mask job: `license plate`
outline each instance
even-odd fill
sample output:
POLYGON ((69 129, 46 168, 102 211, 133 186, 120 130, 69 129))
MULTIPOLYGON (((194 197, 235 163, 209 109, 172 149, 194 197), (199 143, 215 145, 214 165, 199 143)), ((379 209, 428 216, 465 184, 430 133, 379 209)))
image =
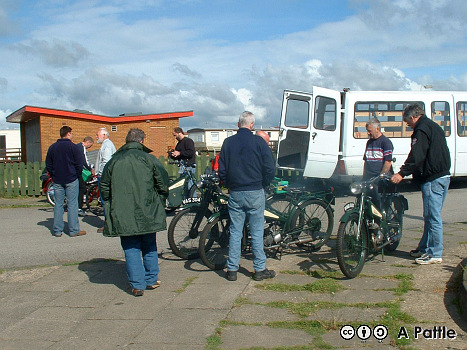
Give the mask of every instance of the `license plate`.
POLYGON ((350 202, 344 205, 344 211, 348 211, 354 208, 355 207, 355 203, 354 202, 350 202))

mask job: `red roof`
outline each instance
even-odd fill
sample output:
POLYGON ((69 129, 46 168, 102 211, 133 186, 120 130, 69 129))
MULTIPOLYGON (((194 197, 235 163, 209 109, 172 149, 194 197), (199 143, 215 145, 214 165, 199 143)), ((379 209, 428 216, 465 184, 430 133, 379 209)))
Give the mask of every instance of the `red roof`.
POLYGON ((80 111, 70 111, 46 108, 30 106, 25 106, 20 109, 7 116, 6 121, 16 123, 24 122, 36 118, 40 115, 48 115, 66 117, 87 120, 97 121, 105 123, 117 123, 133 121, 160 120, 187 117, 193 116, 193 111, 171 112, 167 113, 126 115, 112 117, 94 114, 90 112, 80 111))

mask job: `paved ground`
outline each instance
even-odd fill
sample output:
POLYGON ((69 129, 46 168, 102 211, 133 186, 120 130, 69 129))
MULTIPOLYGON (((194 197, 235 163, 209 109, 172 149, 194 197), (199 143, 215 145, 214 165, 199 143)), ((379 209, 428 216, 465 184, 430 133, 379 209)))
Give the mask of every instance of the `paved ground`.
MULTIPOLYGON (((82 227, 89 231, 86 237, 52 239, 47 225, 27 226, 31 218, 48 222, 52 215, 47 207, 0 209, 0 238, 8 242, 9 255, 0 251, 0 262, 5 269, 0 276, 0 349, 215 349, 354 349, 361 348, 390 349, 407 347, 413 349, 467 349, 467 326, 458 310, 459 301, 457 290, 461 278, 460 265, 467 253, 467 222, 449 211, 445 217, 445 255, 442 265, 416 266, 407 252, 415 246, 422 232, 419 207, 420 193, 407 193, 411 207, 408 213, 402 242, 395 254, 382 260, 380 256, 367 263, 361 275, 353 280, 344 279, 338 267, 334 249, 335 241, 315 254, 300 250, 283 255, 281 260, 268 259, 268 267, 276 270, 279 276, 267 282, 256 282, 251 279, 252 264, 249 255, 243 259, 238 281, 229 283, 219 273, 207 270, 199 261, 181 261, 167 250, 163 234, 158 235, 162 286, 140 298, 130 296, 119 240, 103 238, 93 231, 100 223, 89 218, 82 221, 82 227), (390 335, 379 343, 373 336, 363 343, 356 335, 350 340, 341 339, 340 328, 345 325, 367 326, 386 325, 390 335), (456 331, 456 339, 413 340, 414 327, 419 327, 426 336, 433 334, 433 326, 456 331), (49 246, 48 254, 36 255, 28 248, 34 263, 41 262, 46 266, 27 268, 27 255, 16 247, 24 245, 49 246), (410 339, 395 340, 402 327, 410 339), (92 251, 91 256, 84 255, 83 246, 92 251), (16 260, 21 268, 11 268, 16 260), (22 229, 10 232, 15 225, 22 229), (69 253, 74 250, 79 250, 76 256, 69 253), (72 256, 68 261, 63 255, 72 256)), ((454 191, 447 196, 458 208, 466 191, 454 191)), ((347 199, 340 199, 336 209, 337 219, 341 205, 347 199)))

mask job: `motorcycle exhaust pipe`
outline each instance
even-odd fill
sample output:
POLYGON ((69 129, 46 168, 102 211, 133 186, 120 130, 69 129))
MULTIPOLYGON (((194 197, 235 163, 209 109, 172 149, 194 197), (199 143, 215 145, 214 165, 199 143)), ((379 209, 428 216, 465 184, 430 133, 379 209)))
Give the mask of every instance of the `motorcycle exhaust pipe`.
POLYGON ((316 239, 312 237, 308 237, 310 238, 299 239, 294 242, 291 242, 297 244, 302 244, 311 242, 315 240, 316 239))
MULTIPOLYGON (((311 242, 315 240, 315 238, 310 237, 308 238, 298 239, 294 241, 290 242, 289 241, 286 245, 287 247, 293 244, 302 244, 311 242)), ((275 245, 264 247, 264 250, 268 250, 277 248, 281 246, 281 244, 277 244, 275 245)))
POLYGON ((395 236, 391 237, 390 240, 381 245, 378 246, 377 249, 380 249, 386 246, 387 245, 391 244, 396 241, 400 239, 402 237, 402 233, 400 233, 395 236))

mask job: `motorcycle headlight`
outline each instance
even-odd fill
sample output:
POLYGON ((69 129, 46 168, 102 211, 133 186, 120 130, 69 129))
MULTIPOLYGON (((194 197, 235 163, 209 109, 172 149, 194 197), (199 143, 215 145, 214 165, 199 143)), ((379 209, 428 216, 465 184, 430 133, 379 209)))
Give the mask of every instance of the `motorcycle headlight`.
POLYGON ((361 194, 362 190, 362 186, 361 183, 352 183, 350 186, 350 190, 353 195, 357 195, 361 194))

